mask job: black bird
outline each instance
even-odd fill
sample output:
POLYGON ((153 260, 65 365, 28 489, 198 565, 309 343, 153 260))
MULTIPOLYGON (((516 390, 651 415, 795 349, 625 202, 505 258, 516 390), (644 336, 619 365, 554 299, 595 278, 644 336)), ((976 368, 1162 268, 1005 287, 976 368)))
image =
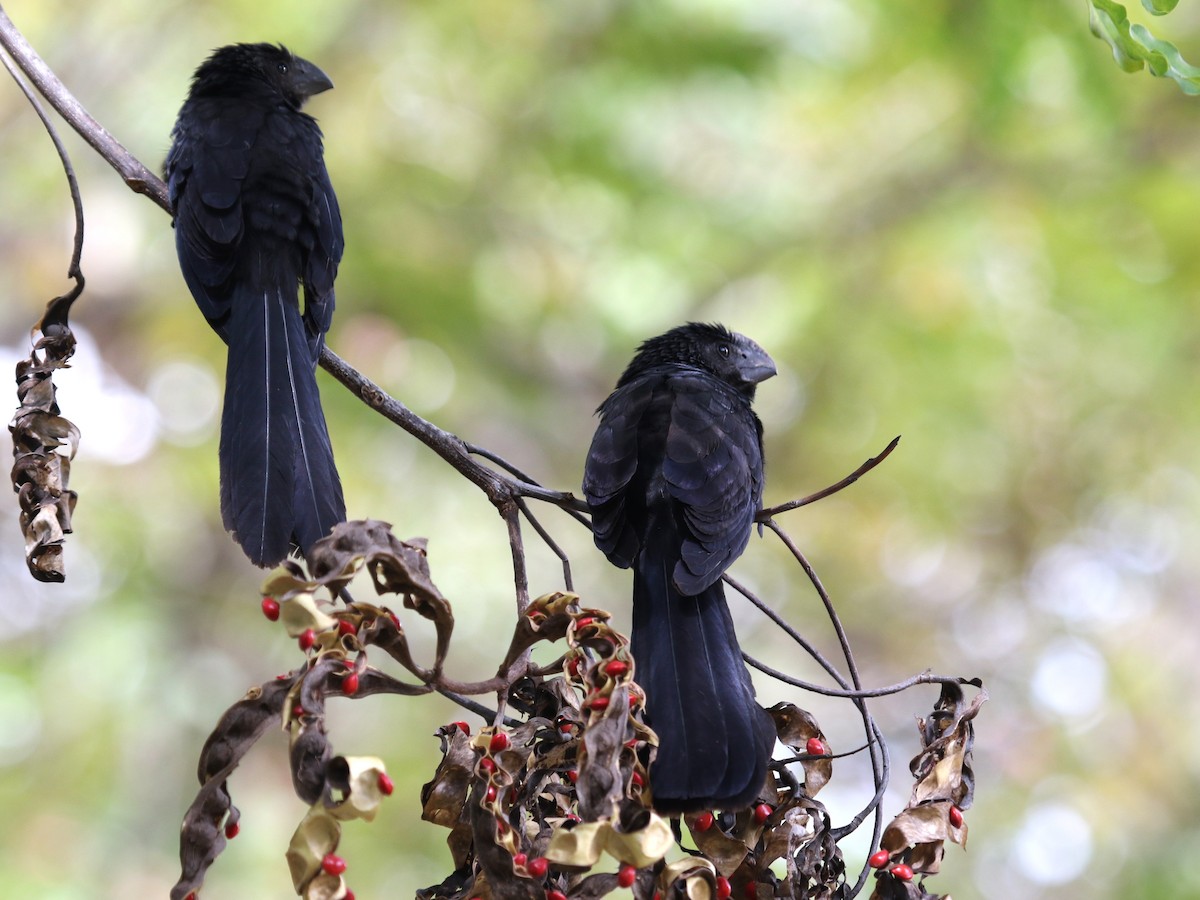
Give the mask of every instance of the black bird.
POLYGON ((319 68, 278 45, 238 44, 218 48, 197 70, 174 127, 165 170, 173 210, 177 252, 183 276, 203 315, 229 348, 219 451, 222 519, 252 562, 263 567, 279 563, 294 545, 303 552, 345 517, 344 500, 315 378, 315 368, 335 308, 334 282, 344 243, 339 207, 323 159, 322 134, 315 120, 300 110, 307 99, 334 86, 319 68), (303 314, 297 296, 303 286, 303 314))
POLYGON ((613 564, 634 569, 632 649, 638 683, 645 689, 648 719, 659 738, 658 754, 650 772, 654 807, 670 814, 713 808, 735 810, 751 804, 763 787, 776 732, 770 717, 756 702, 750 676, 743 662, 720 578, 747 545, 763 490, 762 426, 751 406, 757 384, 775 374, 774 362, 754 341, 716 325, 691 323, 644 342, 599 411, 600 421, 587 457, 583 489, 591 510, 595 542, 613 564))

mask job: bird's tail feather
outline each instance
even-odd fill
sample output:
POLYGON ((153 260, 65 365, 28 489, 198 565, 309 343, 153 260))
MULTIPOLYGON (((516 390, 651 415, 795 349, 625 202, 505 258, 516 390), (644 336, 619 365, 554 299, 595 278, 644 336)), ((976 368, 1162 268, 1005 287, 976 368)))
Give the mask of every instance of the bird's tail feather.
POLYGON ((231 530, 251 561, 258 565, 274 565, 286 556, 293 542, 305 552, 336 523, 345 519, 344 502, 315 378, 315 365, 295 298, 279 288, 247 290, 248 296, 233 297, 228 333, 229 349, 219 455, 221 472, 221 510, 226 529, 231 530))
POLYGON ((671 553, 658 553, 654 545, 645 546, 634 568, 632 652, 636 663, 636 680, 645 689, 648 718, 659 738, 658 755, 650 773, 655 808, 668 813, 714 808, 737 809, 750 805, 763 787, 776 732, 770 716, 757 704, 751 680, 743 661, 720 579, 696 596, 682 596, 672 579, 673 559, 671 553))

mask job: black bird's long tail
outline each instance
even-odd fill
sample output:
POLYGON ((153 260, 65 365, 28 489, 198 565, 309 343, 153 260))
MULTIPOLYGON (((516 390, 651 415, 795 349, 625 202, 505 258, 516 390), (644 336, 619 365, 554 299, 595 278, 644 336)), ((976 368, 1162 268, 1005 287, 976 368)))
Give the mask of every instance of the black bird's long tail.
POLYGON ((294 291, 245 286, 231 299, 229 323, 224 330, 229 342, 225 397, 219 450, 222 520, 254 564, 269 566, 281 562, 294 543, 305 553, 337 523, 345 519, 344 500, 315 378, 316 353, 321 345, 308 339, 294 291))
POLYGON ((720 579, 696 596, 683 596, 671 578, 679 541, 658 530, 653 543, 644 546, 634 566, 632 651, 636 665, 636 680, 646 692, 648 718, 660 741, 658 755, 650 773, 655 808, 668 814, 714 808, 732 810, 749 806, 763 787, 776 733, 772 718, 757 704, 750 676, 743 661, 720 579))

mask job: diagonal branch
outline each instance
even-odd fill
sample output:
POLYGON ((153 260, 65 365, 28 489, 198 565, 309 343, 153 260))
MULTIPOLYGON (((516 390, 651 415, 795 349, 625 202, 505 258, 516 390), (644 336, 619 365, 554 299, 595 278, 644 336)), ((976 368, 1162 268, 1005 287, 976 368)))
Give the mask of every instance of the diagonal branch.
POLYGON ((136 192, 146 195, 166 211, 171 212, 165 184, 93 118, 29 44, 0 5, 0 43, 22 71, 51 105, 93 149, 97 151, 122 177, 128 187, 136 192))

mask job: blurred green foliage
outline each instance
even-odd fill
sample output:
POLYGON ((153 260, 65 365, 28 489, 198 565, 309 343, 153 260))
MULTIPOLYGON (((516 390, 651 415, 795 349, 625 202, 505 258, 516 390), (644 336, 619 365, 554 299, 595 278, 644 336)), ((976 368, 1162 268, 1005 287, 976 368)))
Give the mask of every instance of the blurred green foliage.
MULTIPOLYGON (((314 100, 348 235, 330 346, 415 409, 560 488, 576 488, 596 407, 641 339, 686 319, 719 320, 758 339, 780 364, 781 376, 761 389, 771 503, 832 483, 902 432, 899 450, 858 486, 784 520, 840 604, 866 681, 886 684, 925 668, 984 677, 993 695, 979 722, 969 852, 952 848, 931 889, 963 898, 1193 897, 1200 893, 1200 767, 1197 705, 1198 455, 1200 119, 1195 102, 1172 85, 1123 75, 1088 30, 1087 4, 1074 0, 1014 4, 995 0, 739 0, 418 2, 12 0, 4 8, 94 115, 146 163, 158 167, 192 69, 212 47, 236 40, 280 40, 330 73, 338 89, 314 100)), ((85 430, 72 484, 81 492, 64 587, 34 586, 24 572, 14 501, 1 549, 0 852, 6 895, 66 899, 164 895, 176 876, 177 832, 206 730, 247 687, 297 664, 297 650, 256 612, 260 574, 239 557, 217 517, 214 414, 224 349, 200 319, 178 276, 167 218, 69 136, 84 192, 88 289, 73 318, 85 332, 75 368, 58 379, 63 410, 85 430)), ((449 671, 464 679, 490 675, 513 612, 505 528, 482 496, 433 456, 320 376, 351 515, 391 520, 399 534, 429 536, 432 573, 459 617, 449 671)), ((463 715, 440 698, 372 698, 331 705, 336 749, 385 758, 398 786, 377 822, 348 829, 343 849, 358 897, 404 896, 449 874, 443 831, 419 822, 418 790, 436 765, 435 726, 463 715)), ((57 159, 22 97, 0 88, 0 269, 8 300, 0 309, 0 343, 22 355, 44 300, 63 289, 71 214, 57 159)), ((243 829, 212 871, 206 897, 289 897, 283 850, 303 810, 288 786, 283 735, 270 735, 232 780, 243 829)), ((777 542, 756 540, 735 570, 828 652, 835 646, 813 594, 777 542)), ((627 617, 628 579, 591 550, 585 530, 546 509, 541 516, 571 554, 585 601, 627 617)), ((937 692, 928 687, 874 704, 893 746, 892 814, 907 795, 904 762, 917 746, 911 716, 926 713, 937 692)), ((803 678, 818 674, 760 615, 734 602, 744 647, 803 678)), ((758 681, 762 701, 793 700, 815 712, 837 751, 861 744, 850 707, 758 681)), ((862 764, 841 762, 822 797, 843 822, 871 795, 862 764)), ((1153 29, 1176 47, 1196 46, 1199 3, 1183 3, 1153 29)), ((529 536, 533 592, 561 587, 560 565, 529 536)), ((852 866, 870 848, 847 841, 852 866)))

